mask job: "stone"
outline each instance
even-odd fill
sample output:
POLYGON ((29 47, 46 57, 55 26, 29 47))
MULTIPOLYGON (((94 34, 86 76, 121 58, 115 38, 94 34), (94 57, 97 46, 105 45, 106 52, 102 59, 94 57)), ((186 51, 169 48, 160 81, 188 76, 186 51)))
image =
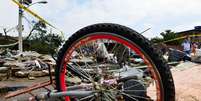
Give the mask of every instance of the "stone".
POLYGON ((21 70, 22 69, 18 67, 15 67, 11 68, 11 76, 15 76, 15 73, 21 70))
POLYGON ((201 63, 201 56, 197 56, 197 57, 192 58, 192 62, 199 63, 201 63))
POLYGON ((198 56, 201 56, 201 49, 196 49, 196 54, 194 55, 198 56))
POLYGON ((5 62, 5 60, 1 59, 0 60, 0 66, 4 66, 3 65, 5 62))
POLYGON ((29 73, 29 76, 34 77, 43 77, 48 75, 48 74, 42 71, 33 71, 29 73))
POLYGON ((3 58, 7 61, 16 61, 16 59, 14 58, 5 57, 7 58, 3 58))
MULTIPOLYGON (((34 51, 24 51, 22 54, 22 58, 23 57, 38 57, 42 55, 34 51)), ((12 56, 16 58, 17 58, 21 57, 21 55, 17 54, 19 55, 12 56)))
POLYGON ((14 67, 18 67, 22 68, 26 66, 24 65, 26 64, 15 61, 8 61, 5 63, 4 64, 5 67, 9 67, 13 68, 14 67))
POLYGON ((47 75, 49 75, 49 71, 47 70, 43 70, 41 71, 45 74, 44 75, 46 74, 47 75))
POLYGON ((41 55, 39 58, 43 60, 52 61, 54 61, 54 59, 49 55, 41 55))
POLYGON ((7 73, 0 73, 0 81, 1 81, 7 78, 8 77, 7 73))
POLYGON ((31 80, 35 80, 37 78, 30 76, 28 76, 28 79, 31 80))
POLYGON ((0 67, 0 73, 6 73, 11 69, 9 67, 0 67))
POLYGON ((18 77, 23 78, 24 77, 28 77, 29 72, 25 71, 17 71, 19 72, 15 72, 15 76, 18 77))

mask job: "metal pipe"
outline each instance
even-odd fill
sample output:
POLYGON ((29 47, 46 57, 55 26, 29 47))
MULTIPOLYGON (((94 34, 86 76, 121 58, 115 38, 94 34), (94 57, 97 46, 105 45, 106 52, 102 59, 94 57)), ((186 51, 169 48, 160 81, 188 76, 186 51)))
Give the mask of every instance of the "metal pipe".
MULTIPOLYGON (((18 36, 19 41, 18 39, 19 46, 18 44, 19 54, 22 54, 23 50, 23 39, 22 35, 23 29, 22 21, 23 15, 23 11, 21 7, 19 5, 19 11, 18 24, 18 30, 19 38, 18 36)), ((38 3, 45 4, 48 2, 46 1, 41 1, 34 3, 27 7, 29 7, 33 5, 38 3)), ((22 4, 23 4, 23 0, 19 0, 19 3, 22 4)))
POLYGON ((91 83, 89 84, 84 84, 72 86, 67 87, 66 91, 67 90, 70 91, 75 90, 73 91, 77 90, 80 90, 89 88, 93 87, 93 84, 91 83))
POLYGON ((39 95, 38 94, 35 98, 39 100, 44 100, 49 98, 62 97, 69 96, 80 97, 84 97, 92 95, 96 96, 94 95, 97 94, 93 91, 80 91, 76 90, 78 91, 72 91, 58 92, 44 92, 39 95))
MULTIPOLYGON (((19 7, 19 11, 18 24, 18 30, 19 38, 18 39, 19 43, 18 47, 19 51, 19 54, 22 54, 23 50, 23 46, 22 35, 22 30, 23 32, 22 25, 23 11, 21 7, 19 7)), ((19 3, 22 4, 22 0, 20 0, 19 3)))

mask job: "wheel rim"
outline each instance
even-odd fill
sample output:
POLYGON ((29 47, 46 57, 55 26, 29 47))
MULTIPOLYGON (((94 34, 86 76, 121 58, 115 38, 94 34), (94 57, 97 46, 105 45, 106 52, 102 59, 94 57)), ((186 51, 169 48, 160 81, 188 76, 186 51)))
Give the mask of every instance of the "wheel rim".
MULTIPOLYGON (((155 90, 156 90, 154 96, 157 96, 152 100, 158 101, 162 101, 163 97, 163 89, 160 77, 158 71, 157 71, 155 66, 148 56, 144 53, 142 49, 138 48, 140 47, 130 41, 125 39, 120 36, 117 36, 111 33, 107 34, 100 33, 96 33, 88 36, 86 36, 82 38, 77 42, 73 43, 71 46, 66 52, 62 60, 62 67, 60 75, 60 85, 61 91, 66 91, 67 86, 65 79, 66 81, 66 74, 67 70, 65 69, 67 64, 69 63, 72 58, 72 53, 82 46, 95 41, 100 40, 111 40, 120 44, 122 44, 127 47, 133 51, 138 55, 139 55, 142 60, 143 60, 151 74, 153 81, 154 79, 155 87, 154 86, 155 90)), ((70 101, 69 98, 70 97, 65 97, 65 99, 66 101, 70 101)), ((152 92, 149 94, 148 95, 149 97, 152 96, 152 92)), ((135 98, 137 97, 132 97, 135 98)))

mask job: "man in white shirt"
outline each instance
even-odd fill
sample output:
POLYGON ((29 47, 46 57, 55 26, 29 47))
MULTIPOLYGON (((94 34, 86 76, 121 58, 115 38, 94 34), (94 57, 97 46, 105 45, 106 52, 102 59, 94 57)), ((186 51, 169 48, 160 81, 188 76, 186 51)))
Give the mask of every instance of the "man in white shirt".
POLYGON ((191 38, 187 37, 182 44, 183 50, 184 54, 185 52, 184 60, 186 60, 186 56, 190 58, 191 48, 191 44, 190 39, 191 38))

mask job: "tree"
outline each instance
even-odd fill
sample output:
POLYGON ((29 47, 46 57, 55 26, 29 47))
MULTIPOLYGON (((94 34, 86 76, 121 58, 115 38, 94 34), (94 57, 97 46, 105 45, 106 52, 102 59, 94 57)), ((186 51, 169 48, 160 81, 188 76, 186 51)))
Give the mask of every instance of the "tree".
POLYGON ((28 47, 25 47, 25 50, 37 51, 36 52, 44 54, 51 54, 49 53, 53 54, 55 53, 57 49, 63 42, 64 41, 61 36, 60 36, 56 33, 47 33, 47 29, 45 24, 44 23, 39 21, 39 22, 35 24, 33 28, 30 32, 29 36, 26 38, 24 43, 29 45, 24 45, 28 47))
POLYGON ((170 30, 165 30, 165 31, 160 33, 160 34, 162 37, 163 38, 156 37, 151 39, 151 40, 153 43, 157 43, 164 42, 169 45, 177 45, 181 44, 181 40, 173 40, 173 39, 177 38, 177 37, 176 33, 170 30), (172 40, 173 41, 171 41, 168 40, 172 40), (169 42, 168 42, 166 41, 170 41, 169 42))
POLYGON ((151 39, 151 42, 154 43, 159 43, 164 41, 163 38, 157 37, 155 37, 151 39))

